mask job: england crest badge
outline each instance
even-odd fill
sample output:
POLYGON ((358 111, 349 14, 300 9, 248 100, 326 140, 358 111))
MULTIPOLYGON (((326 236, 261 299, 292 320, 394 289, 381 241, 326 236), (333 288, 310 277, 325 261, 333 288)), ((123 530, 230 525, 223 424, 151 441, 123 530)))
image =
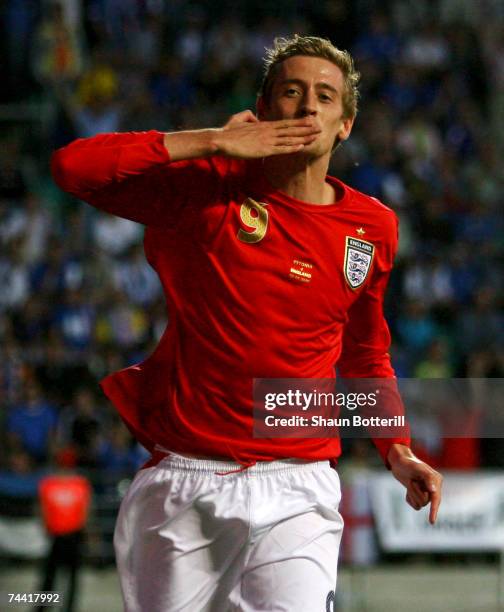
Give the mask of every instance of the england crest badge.
POLYGON ((367 278, 372 262, 375 248, 373 244, 350 236, 346 236, 345 260, 344 267, 344 273, 346 281, 352 289, 356 289, 362 285, 367 278))

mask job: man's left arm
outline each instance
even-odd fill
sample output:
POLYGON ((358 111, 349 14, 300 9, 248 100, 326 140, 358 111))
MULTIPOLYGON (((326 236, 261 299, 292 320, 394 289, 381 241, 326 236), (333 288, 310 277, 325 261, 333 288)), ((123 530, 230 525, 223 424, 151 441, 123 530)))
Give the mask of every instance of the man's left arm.
MULTIPOLYGON (((369 379, 383 378, 388 379, 384 388, 387 394, 384 404, 388 416, 400 416, 404 414, 404 407, 396 384, 395 373, 392 367, 389 352, 391 338, 388 326, 383 314, 383 301, 391 269, 383 269, 376 266, 368 285, 349 310, 349 318, 344 331, 342 353, 337 365, 340 376, 346 379, 364 378, 369 379)), ((373 441, 386 465, 392 472, 395 478, 406 487, 406 500, 416 511, 431 502, 429 521, 435 523, 441 499, 442 476, 427 464, 417 458, 410 449, 409 428, 394 437, 374 437, 373 441)), ((393 253, 390 257, 390 264, 393 259, 393 253)), ((391 249, 395 255, 395 247, 391 249)))
POLYGON ((392 444, 387 455, 388 462, 395 478, 406 487, 406 500, 416 511, 430 503, 429 520, 431 524, 435 523, 441 501, 442 475, 427 464, 416 457, 408 446, 397 444, 392 444))

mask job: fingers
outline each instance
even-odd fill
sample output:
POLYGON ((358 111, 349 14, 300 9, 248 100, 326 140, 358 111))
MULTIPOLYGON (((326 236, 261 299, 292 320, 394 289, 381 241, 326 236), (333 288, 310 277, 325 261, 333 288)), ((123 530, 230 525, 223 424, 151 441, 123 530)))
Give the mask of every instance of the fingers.
POLYGON ((429 495, 420 488, 419 484, 413 481, 407 488, 407 501, 415 510, 419 510, 423 507, 428 504, 429 500, 429 495))
POLYGON ((269 124, 273 127, 279 129, 295 127, 314 127, 315 124, 312 118, 306 117, 305 118, 295 119, 286 119, 264 122, 269 124))
POLYGON ((429 515, 429 523, 434 524, 437 518, 439 508, 441 501, 441 491, 435 491, 431 493, 431 505, 429 515))
POLYGON ((246 110, 241 112, 234 114, 229 120, 227 125, 232 125, 242 123, 256 123, 260 121, 253 112, 249 110, 246 110))
MULTIPOLYGON (((295 119, 286 119, 271 121, 264 121, 262 122, 276 129, 303 127, 314 127, 314 120, 308 117, 295 119)), ((248 109, 232 115, 227 124, 244 123, 248 122, 253 123, 258 123, 260 121, 253 112, 248 109)))
POLYGON ((259 120, 253 112, 249 110, 246 110, 239 114, 243 116, 243 121, 251 123, 255 123, 259 122, 259 120))
POLYGON ((280 145, 275 147, 268 155, 281 155, 285 154, 294 153, 300 151, 304 148, 305 144, 300 144, 296 145, 280 145))
POLYGON ((279 139, 276 140, 273 146, 275 147, 296 146, 302 144, 304 145, 312 142, 316 139, 317 135, 313 135, 309 135, 301 136, 296 137, 292 136, 279 139))
MULTIPOLYGON (((277 129, 303 127, 314 127, 314 120, 308 117, 297 119, 286 119, 264 122, 277 129)), ((257 117, 251 110, 248 109, 232 115, 228 123, 241 123, 245 122, 256 123, 260 121, 257 117)))
POLYGON ((424 478, 421 484, 422 489, 428 492, 430 503, 431 505, 429 515, 429 523, 434 524, 437 518, 439 508, 441 501, 442 478, 441 474, 436 471, 431 469, 430 473, 424 478))
POLYGON ((278 137, 282 137, 303 136, 307 135, 318 134, 322 131, 319 127, 315 126, 293 126, 289 128, 283 127, 276 128, 275 135, 278 137))
POLYGON ((311 136, 306 136, 294 138, 287 138, 274 145, 273 146, 270 154, 275 155, 291 153, 299 151, 303 149, 307 145, 308 145, 316 139, 316 135, 309 135, 311 136))
POLYGON ((277 155, 298 152, 305 146, 311 143, 317 138, 321 131, 319 127, 315 125, 313 119, 292 119, 277 121, 260 121, 249 111, 244 111, 235 115, 231 119, 219 132, 218 150, 223 154, 232 157, 243 158, 266 157, 270 155, 277 155))
POLYGON ((406 488, 406 502, 416 510, 418 510, 430 503, 429 521, 432 525, 436 521, 441 501, 441 491, 443 478, 441 474, 424 462, 420 460, 413 455, 410 456, 402 455, 391 460, 391 468, 394 475, 406 488))
POLYGON ((413 509, 417 510, 421 509, 420 508, 417 503, 413 501, 408 491, 406 494, 406 501, 413 509))
POLYGON ((422 484, 417 481, 413 480, 410 486, 410 491, 415 502, 421 507, 425 506, 429 501, 429 493, 423 488, 422 484))
POLYGON ((433 525, 436 521, 441 501, 441 496, 442 476, 437 472, 433 471, 425 480, 411 480, 407 488, 406 500, 411 507, 418 510, 430 503, 429 522, 433 525))
POLYGON ((292 127, 288 129, 283 127, 282 132, 276 132, 272 150, 270 154, 277 155, 297 152, 301 150, 307 145, 312 143, 317 137, 320 131, 318 127, 315 133, 313 128, 305 126, 301 128, 292 127))

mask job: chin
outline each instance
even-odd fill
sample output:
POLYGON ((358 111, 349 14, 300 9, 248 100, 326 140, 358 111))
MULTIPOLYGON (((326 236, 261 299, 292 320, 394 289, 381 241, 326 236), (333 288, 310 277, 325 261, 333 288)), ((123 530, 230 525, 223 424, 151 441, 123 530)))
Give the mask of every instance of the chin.
POLYGON ((328 152, 327 148, 321 146, 321 144, 316 141, 308 145, 304 147, 299 153, 300 155, 308 157, 312 159, 321 157, 325 156, 328 152))

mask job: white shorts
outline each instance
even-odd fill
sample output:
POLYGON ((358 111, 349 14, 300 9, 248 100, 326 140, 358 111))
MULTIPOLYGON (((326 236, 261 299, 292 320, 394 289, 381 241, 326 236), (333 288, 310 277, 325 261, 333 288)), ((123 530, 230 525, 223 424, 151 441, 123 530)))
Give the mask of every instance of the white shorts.
POLYGON ((338 556, 343 524, 338 508, 341 494, 338 473, 325 462, 286 460, 259 463, 243 471, 224 475, 215 474, 240 468, 239 464, 188 458, 171 453, 156 466, 141 470, 134 479, 121 505, 114 536, 117 563, 126 612, 283 612, 332 612, 336 581, 338 556))

